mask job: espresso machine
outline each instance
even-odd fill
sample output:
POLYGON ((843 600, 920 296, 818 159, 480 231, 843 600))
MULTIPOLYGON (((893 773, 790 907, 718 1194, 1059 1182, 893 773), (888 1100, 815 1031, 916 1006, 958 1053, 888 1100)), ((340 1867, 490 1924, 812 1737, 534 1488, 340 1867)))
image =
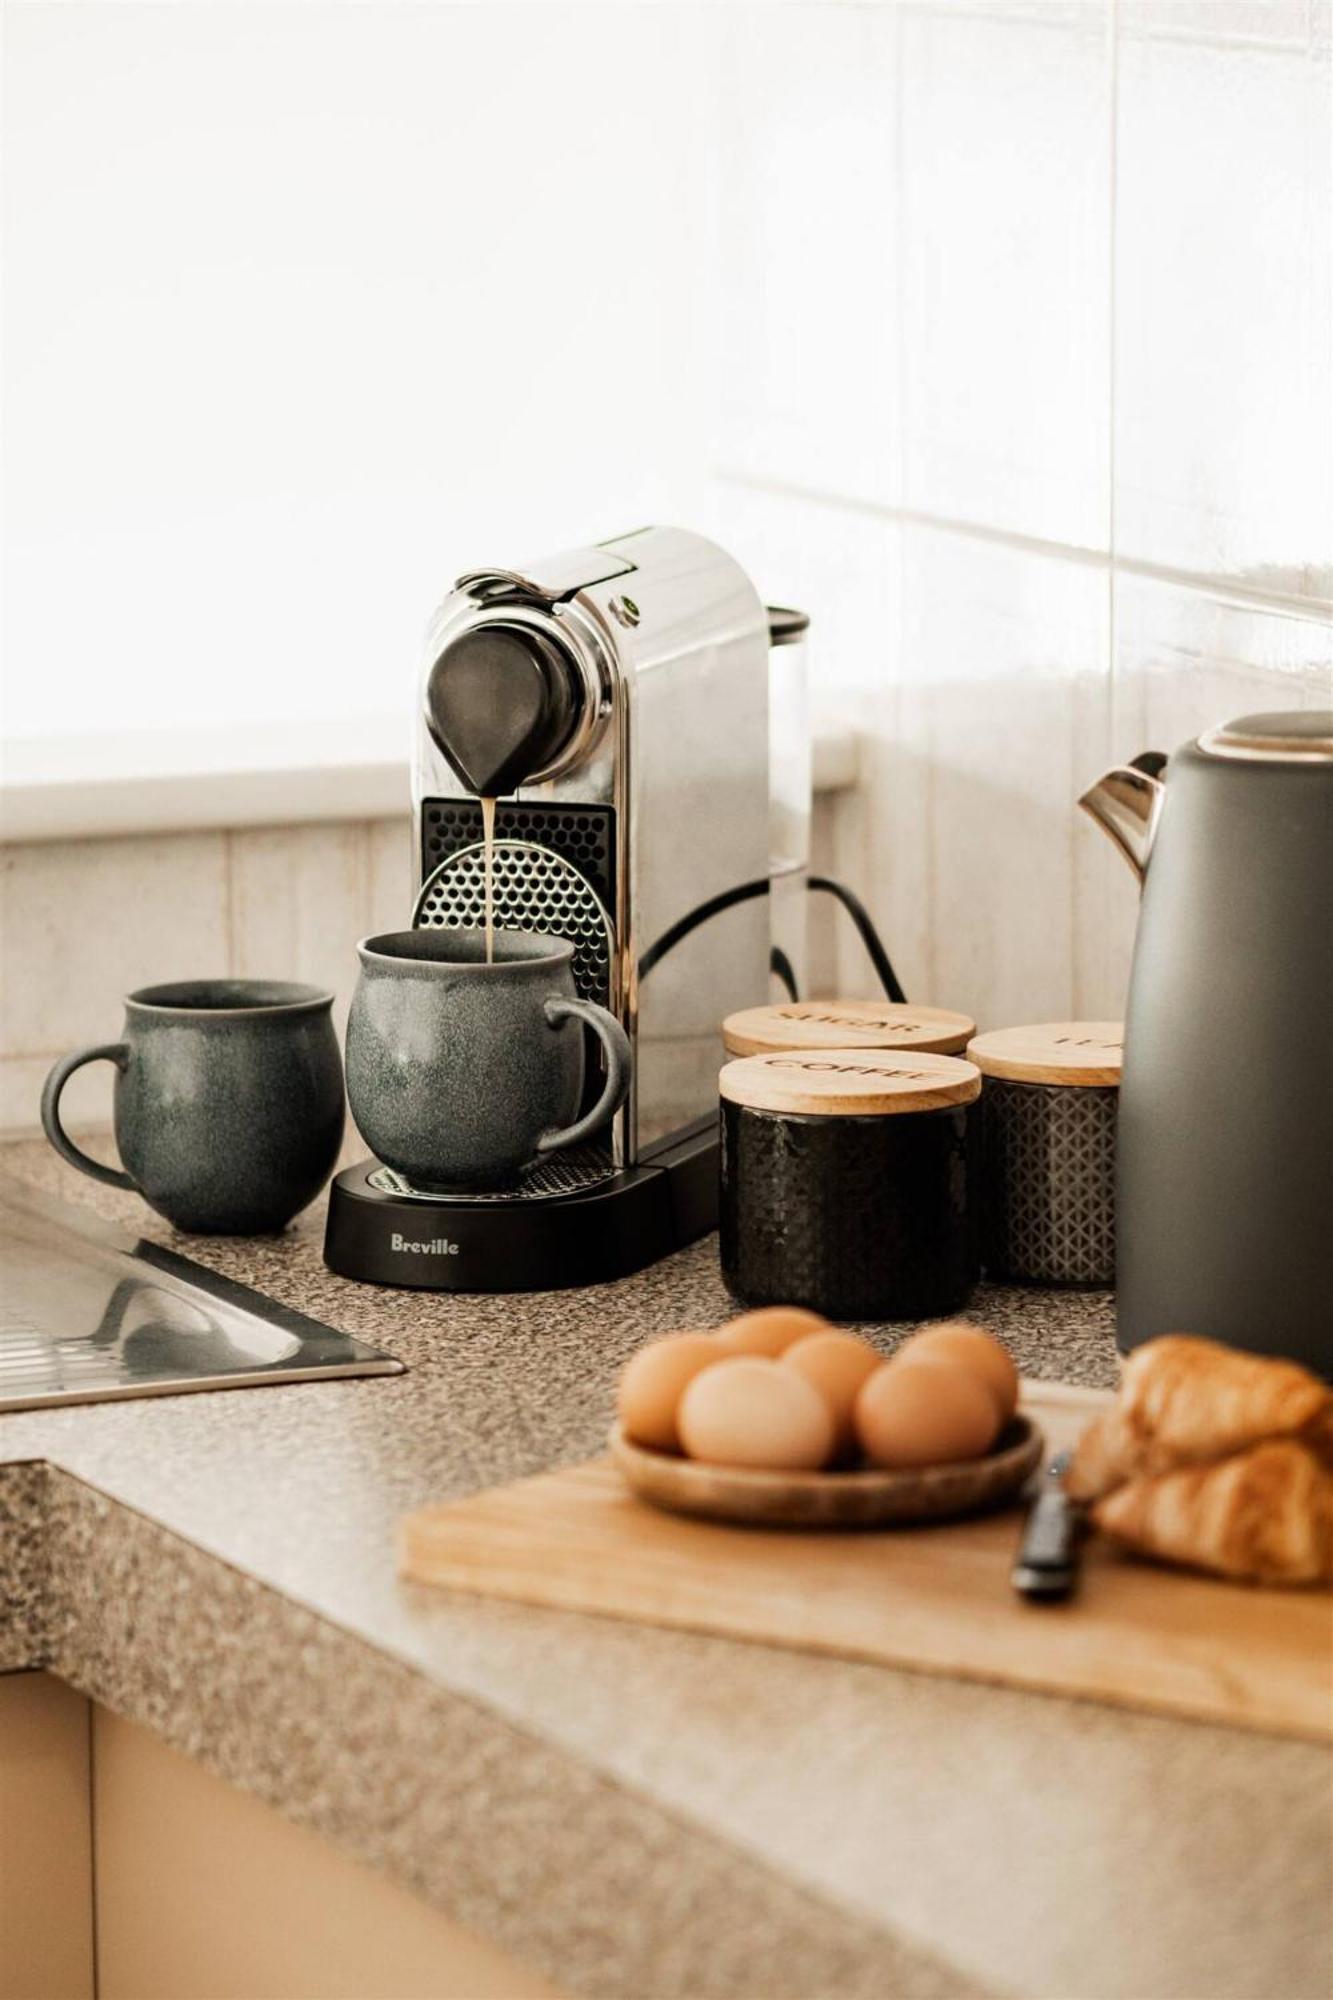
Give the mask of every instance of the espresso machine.
MULTIPOLYGON (((576 991, 618 1015, 633 1048, 633 1087, 611 1125, 594 1142, 551 1158, 511 1191, 451 1195, 420 1192, 373 1159, 340 1173, 331 1192, 325 1256, 333 1270, 374 1283, 466 1291, 541 1289, 625 1276, 708 1231, 716 1224, 716 1113, 721 1021, 729 1012, 767 1000, 773 965, 792 989, 804 975, 811 755, 802 674, 791 669, 804 623, 799 614, 767 611, 742 567, 709 540, 676 528, 650 527, 518 568, 477 569, 460 577, 431 620, 423 657, 413 779, 415 925, 474 929, 484 921, 485 875, 482 799, 494 800, 493 917, 496 928, 551 932, 573 941, 576 991)), ((595 1044, 589 1054, 588 1099, 600 1089, 595 1044)))

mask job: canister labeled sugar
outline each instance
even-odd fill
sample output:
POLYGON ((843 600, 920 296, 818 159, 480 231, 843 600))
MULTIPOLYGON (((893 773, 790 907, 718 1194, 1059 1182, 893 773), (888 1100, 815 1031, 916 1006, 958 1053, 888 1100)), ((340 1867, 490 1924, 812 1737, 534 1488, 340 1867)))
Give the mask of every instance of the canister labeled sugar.
POLYGON ((977 1027, 967 1015, 946 1009, 884 1000, 813 999, 804 1001, 790 1000, 741 1010, 728 1016, 722 1025, 726 1055, 736 1058, 788 1050, 855 1049, 961 1054, 977 1027))

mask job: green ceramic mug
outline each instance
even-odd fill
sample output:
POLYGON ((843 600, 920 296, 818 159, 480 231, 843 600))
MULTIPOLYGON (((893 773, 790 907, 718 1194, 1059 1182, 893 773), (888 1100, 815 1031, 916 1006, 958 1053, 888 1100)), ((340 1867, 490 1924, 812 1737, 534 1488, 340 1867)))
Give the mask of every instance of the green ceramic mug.
POLYGON ((489 961, 483 931, 427 928, 366 938, 358 947, 362 967, 350 1010, 347 1039, 347 1089, 356 1126, 378 1157, 420 1190, 448 1192, 512 1188, 539 1160, 593 1136, 612 1118, 630 1088, 632 1060, 626 1031, 607 1009, 575 995, 572 944, 558 936, 496 930, 489 961), (606 1078, 596 1103, 579 1117, 584 1081, 584 1026, 601 1044, 606 1078))
POLYGON ((139 989, 127 997, 122 1040, 81 1050, 55 1064, 44 1086, 41 1113, 46 1135, 64 1160, 101 1182, 133 1190, 180 1229, 200 1233, 249 1234, 279 1230, 319 1192, 336 1164, 345 1120, 341 1061, 331 1017, 332 993, 311 986, 260 980, 216 979, 178 982, 139 989), (66 1134, 59 1116, 60 1093, 75 1069, 100 1059, 116 1066, 114 1128, 122 1169, 107 1166, 84 1153, 66 1134))

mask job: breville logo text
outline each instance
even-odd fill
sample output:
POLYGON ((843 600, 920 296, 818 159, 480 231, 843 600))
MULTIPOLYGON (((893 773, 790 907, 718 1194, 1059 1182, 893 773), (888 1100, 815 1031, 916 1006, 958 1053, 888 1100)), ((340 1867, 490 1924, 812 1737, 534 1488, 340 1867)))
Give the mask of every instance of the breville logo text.
POLYGON ((398 1232, 393 1232, 390 1245, 394 1251, 439 1256, 454 1256, 459 1254, 459 1244, 444 1237, 439 1237, 424 1241, 408 1239, 398 1232))

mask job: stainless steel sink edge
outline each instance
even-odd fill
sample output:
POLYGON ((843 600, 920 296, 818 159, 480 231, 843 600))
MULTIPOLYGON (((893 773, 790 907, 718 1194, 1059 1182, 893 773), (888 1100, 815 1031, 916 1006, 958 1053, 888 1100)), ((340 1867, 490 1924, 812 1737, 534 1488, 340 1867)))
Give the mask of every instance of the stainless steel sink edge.
POLYGON ((150 1396, 406 1373, 404 1362, 163 1246, 140 1238, 11 1177, 0 1173, 0 1242, 5 1270, 0 1306, 0 1413, 150 1396))

